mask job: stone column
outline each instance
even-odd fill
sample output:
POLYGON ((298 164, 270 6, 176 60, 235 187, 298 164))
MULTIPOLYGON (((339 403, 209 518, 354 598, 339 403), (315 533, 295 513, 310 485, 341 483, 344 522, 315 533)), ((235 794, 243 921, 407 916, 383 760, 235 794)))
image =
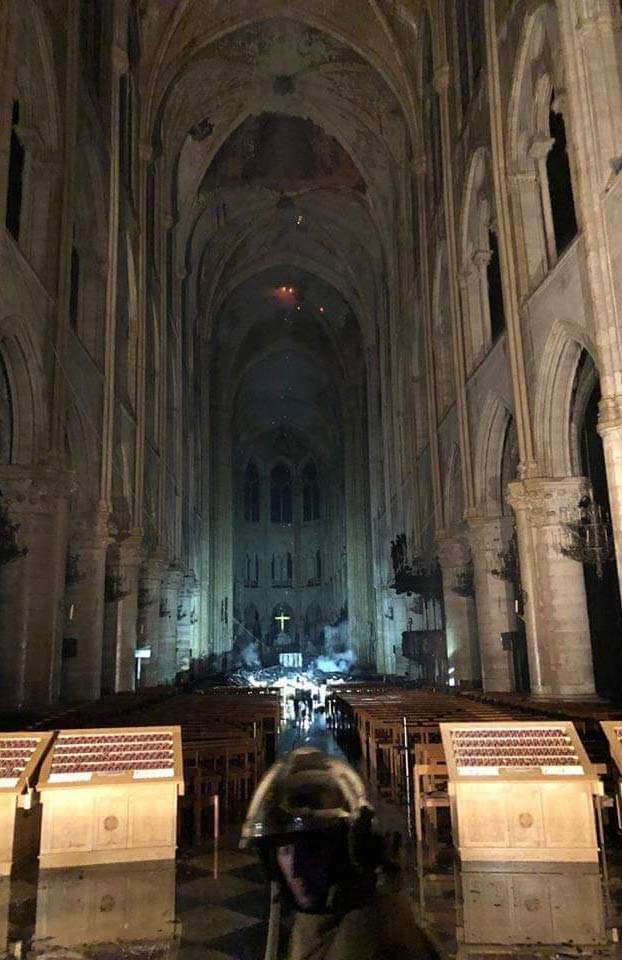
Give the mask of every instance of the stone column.
POLYGON ((481 686, 481 671, 477 632, 477 615, 474 597, 462 596, 455 592, 453 588, 459 576, 467 570, 471 561, 469 546, 465 538, 449 536, 446 532, 441 531, 437 534, 438 556, 442 571, 448 660, 450 670, 454 668, 449 678, 462 688, 471 689, 481 686))
POLYGON ((99 505, 93 512, 76 517, 71 517, 71 530, 69 551, 76 576, 75 582, 67 582, 65 588, 65 633, 68 638, 76 639, 75 650, 66 650, 62 665, 62 698, 67 701, 94 700, 101 696, 104 611, 104 589, 107 548, 111 542, 108 525, 109 512, 105 506, 99 505))
POLYGON ((68 499, 71 489, 71 474, 48 467, 1 466, 0 471, 0 489, 10 522, 20 524, 17 534, 18 546, 27 548, 28 552, 24 557, 0 567, 0 701, 5 709, 44 709, 59 700, 60 688, 64 588, 68 526, 68 499))
POLYGON ((513 482, 508 485, 508 501, 515 511, 523 588, 526 592, 525 617, 532 695, 544 697, 591 697, 595 691, 590 634, 583 571, 580 563, 564 556, 559 549, 563 538, 563 524, 578 519, 578 503, 590 490, 588 481, 582 477, 558 479, 532 479, 513 482))
POLYGON ((619 452, 622 418, 622 326, 620 322, 622 295, 619 248, 619 205, 612 188, 612 159, 622 154, 622 92, 620 82, 620 37, 618 4, 604 0, 584 0, 576 5, 557 0, 556 5, 563 59, 569 152, 572 164, 573 186, 577 203, 586 271, 585 287, 590 296, 596 356, 602 394, 599 429, 603 438, 619 579, 622 585, 622 465, 619 452))
POLYGON ((116 692, 133 690, 135 686, 135 651, 137 644, 138 594, 138 576, 143 559, 141 534, 136 530, 109 548, 106 575, 106 606, 104 624, 103 686, 105 691, 116 692))
POLYGON ((177 625, 177 670, 185 670, 189 668, 192 655, 192 641, 193 627, 191 622, 192 600, 192 592, 194 584, 194 577, 184 576, 178 596, 176 609, 177 625))
POLYGON ((362 401, 354 388, 348 400, 348 426, 346 430, 346 452, 344 468, 345 499, 346 569, 350 643, 356 658, 357 667, 365 669, 373 669, 375 659, 374 652, 371 648, 370 625, 371 616, 369 592, 370 572, 370 543, 368 523, 364 504, 369 503, 364 458, 364 446, 361 417, 362 401))
POLYGON ((146 561, 141 569, 139 577, 138 630, 138 646, 150 648, 151 654, 150 658, 142 660, 141 669, 140 686, 157 686, 160 670, 160 641, 161 637, 160 622, 160 608, 162 581, 166 565, 162 556, 155 554, 146 561))
POLYGON ((158 682, 165 683, 174 681, 177 670, 177 609, 179 593, 183 580, 183 571, 177 567, 171 566, 165 571, 162 586, 160 611, 159 668, 158 682))
POLYGON ((603 442, 603 450, 606 468, 608 493, 619 583, 622 592, 622 395, 615 398, 604 399, 600 401, 598 430, 603 442))
POLYGON ((192 660, 201 656, 201 640, 199 628, 200 598, 200 587, 195 576, 191 575, 190 579, 189 596, 189 617, 190 639, 190 645, 192 653, 192 660))
POLYGON ((512 691, 515 686, 512 652, 503 649, 501 634, 516 629, 515 599, 512 585, 493 575, 491 571, 500 567, 499 553, 506 550, 512 534, 512 519, 508 517, 484 517, 470 516, 469 521, 469 537, 473 561, 482 681, 484 691, 512 691))

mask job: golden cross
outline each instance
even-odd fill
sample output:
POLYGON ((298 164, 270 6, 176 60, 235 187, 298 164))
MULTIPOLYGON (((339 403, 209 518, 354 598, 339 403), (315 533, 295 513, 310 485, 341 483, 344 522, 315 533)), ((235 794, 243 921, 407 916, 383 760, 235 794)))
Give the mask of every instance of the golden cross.
POLYGON ((285 628, 285 621, 291 620, 291 617, 286 615, 281 611, 281 614, 275 617, 275 620, 280 622, 281 626, 281 632, 284 632, 285 628))

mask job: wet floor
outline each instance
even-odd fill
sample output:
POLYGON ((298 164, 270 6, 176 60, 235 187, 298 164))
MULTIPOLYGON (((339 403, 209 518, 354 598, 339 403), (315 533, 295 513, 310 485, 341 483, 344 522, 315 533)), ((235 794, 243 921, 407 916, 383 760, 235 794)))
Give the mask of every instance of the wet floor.
MULTIPOLYGON (((119 865, 21 874, 0 880, 0 944, 17 960, 28 956, 102 960, 178 957, 183 960, 263 960, 267 933, 268 895, 261 869, 254 855, 238 849, 239 823, 226 823, 217 850, 210 839, 201 849, 181 848, 176 863, 119 865)), ((543 871, 510 869, 460 871, 448 846, 442 847, 434 862, 407 849, 405 883, 412 899, 413 912, 430 933, 444 958, 495 957, 500 960, 510 957, 622 957, 617 930, 622 927, 622 842, 613 836, 607 864, 607 883, 599 869, 576 865, 543 871)), ((320 723, 309 728, 289 726, 282 735, 281 750, 313 744, 338 755, 340 747, 320 723)), ((376 797, 383 828, 406 830, 404 811, 376 797)))

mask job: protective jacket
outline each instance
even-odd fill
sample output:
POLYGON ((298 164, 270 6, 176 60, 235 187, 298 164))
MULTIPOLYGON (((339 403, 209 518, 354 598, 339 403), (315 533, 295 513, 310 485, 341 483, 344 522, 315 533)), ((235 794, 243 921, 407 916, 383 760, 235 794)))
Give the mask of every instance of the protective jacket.
POLYGON ((416 925, 411 907, 405 894, 387 894, 376 892, 364 905, 351 910, 344 915, 296 913, 289 944, 288 960, 437 960, 438 956, 425 935, 416 925))

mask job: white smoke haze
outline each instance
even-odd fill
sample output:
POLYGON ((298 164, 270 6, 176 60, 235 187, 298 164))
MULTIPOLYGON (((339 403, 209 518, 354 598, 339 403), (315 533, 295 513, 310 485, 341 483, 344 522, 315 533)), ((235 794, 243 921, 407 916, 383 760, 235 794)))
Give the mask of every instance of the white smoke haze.
POLYGON ((261 664, 258 647, 256 643, 250 643, 241 650, 239 655, 241 662, 246 668, 253 669, 260 668, 261 664))
POLYGON ((347 673, 352 667, 355 660, 355 653, 351 650, 347 650, 342 652, 336 653, 331 657, 324 655, 317 657, 310 665, 309 669, 319 671, 325 673, 347 673))
POLYGON ((310 664, 310 668, 326 673, 347 673, 355 663, 355 654, 350 645, 349 626, 348 619, 334 626, 327 624, 324 628, 325 653, 319 656, 310 664))

